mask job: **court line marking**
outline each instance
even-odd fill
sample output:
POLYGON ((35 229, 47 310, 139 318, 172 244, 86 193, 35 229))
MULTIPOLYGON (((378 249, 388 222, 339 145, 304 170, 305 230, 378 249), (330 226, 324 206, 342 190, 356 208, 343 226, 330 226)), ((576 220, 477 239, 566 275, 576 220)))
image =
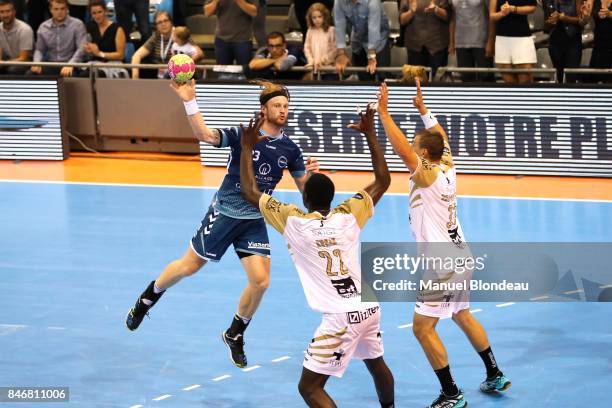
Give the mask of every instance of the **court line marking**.
POLYGON ((478 308, 476 309, 470 310, 471 313, 475 313, 482 312, 482 309, 478 308))
POLYGON ((199 384, 196 384, 189 386, 181 389, 184 391, 190 391, 194 389, 196 389, 202 386, 199 384))
POLYGON ((161 401, 171 397, 173 396, 170 394, 165 394, 152 399, 154 400, 152 401, 161 401))
POLYGON ((412 327, 413 325, 413 323, 409 323, 407 324, 401 325, 396 328, 401 329, 412 327))
POLYGON ((546 295, 542 295, 544 296, 540 296, 528 299, 531 301, 535 301, 542 300, 550 298, 550 296, 546 295))
POLYGON ((284 361, 290 359, 290 357, 288 356, 284 356, 271 360, 272 363, 276 363, 284 361))
POLYGON ((565 294, 573 294, 580 293, 584 291, 583 289, 578 289, 574 290, 563 292, 565 294))
POLYGON ((216 382, 224 380, 231 377, 232 376, 228 374, 224 374, 226 375, 223 375, 213 378, 212 381, 216 382))
POLYGON ((67 330, 67 328, 66 327, 52 326, 48 326, 47 329, 52 330, 67 330))
POLYGON ((508 303, 504 303, 495 305, 496 307, 501 308, 510 306, 515 304, 515 302, 506 302, 508 303))
POLYGON ((138 405, 134 405, 128 408, 144 408, 144 405, 140 405, 140 404, 138 405))
POLYGON ((263 367, 260 365, 256 365, 252 366, 242 369, 243 372, 249 372, 257 369, 263 367))
POLYGON ((612 288, 612 284, 608 284, 606 285, 602 285, 598 287, 601 289, 612 288))
POLYGON ((15 324, 0 324, 0 327, 15 328, 25 328, 29 327, 27 325, 15 324))
MULTIPOLYGON (((161 188, 176 189, 185 189, 218 190, 219 187, 205 186, 193 186, 167 185, 161 184, 157 185, 149 184, 121 183, 89 182, 77 181, 79 182, 69 181, 43 180, 22 180, 0 179, 0 182, 11 183, 49 184, 78 185, 104 186, 127 187, 161 188)), ((545 201, 591 202, 600 203, 612 203, 612 200, 602 199, 561 198, 541 197, 525 197, 503 196, 458 195, 459 198, 478 199, 520 200, 545 201)), ((384 195, 408 196, 409 192, 388 192, 384 195)), ((298 189, 274 189, 278 192, 290 192, 297 193, 298 189)), ((353 194, 357 191, 349 191, 337 190, 337 194, 353 194)))

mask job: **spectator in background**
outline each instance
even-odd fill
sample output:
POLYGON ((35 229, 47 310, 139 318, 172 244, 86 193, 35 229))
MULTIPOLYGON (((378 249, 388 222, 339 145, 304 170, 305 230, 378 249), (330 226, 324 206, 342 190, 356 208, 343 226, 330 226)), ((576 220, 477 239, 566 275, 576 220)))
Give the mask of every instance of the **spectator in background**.
POLYGON ((373 80, 377 67, 388 67, 390 63, 389 23, 380 0, 360 0, 356 2, 352 0, 337 0, 334 5, 334 18, 336 34, 337 55, 336 60, 336 70, 342 76, 345 69, 352 62, 353 66, 366 67, 366 74, 359 73, 360 80, 373 80), (352 59, 348 57, 345 50, 346 44, 345 36, 347 31, 347 25, 352 26, 351 37, 352 59))
POLYGON ((545 0, 544 5, 544 10, 546 19, 545 28, 550 32, 548 49, 553 64, 557 71, 557 76, 558 82, 563 82, 563 74, 564 68, 576 68, 580 67, 582 51, 582 27, 580 17, 580 12, 581 0, 545 0))
POLYGON ((37 33, 39 27, 44 21, 50 17, 48 4, 47 0, 28 0, 26 4, 27 16, 27 21, 34 33, 37 33))
POLYGON ((135 17, 139 33, 140 33, 141 37, 139 44, 141 44, 148 40, 151 34, 151 30, 149 22, 149 0, 114 0, 114 4, 117 22, 123 29, 128 40, 129 40, 133 27, 133 15, 135 17))
POLYGON ((257 13, 257 4, 258 0, 209 0, 204 7, 204 12, 205 16, 217 15, 218 21, 215 36, 215 54, 217 64, 224 65, 233 65, 235 60, 238 65, 244 65, 248 64, 251 57, 252 45, 253 20, 257 13))
MULTIPOLYGON (((83 47, 87 41, 85 24, 81 21, 68 15, 68 7, 67 0, 50 0, 49 7, 52 18, 42 23, 38 29, 37 38, 33 61, 38 62, 46 61, 51 62, 59 62, 78 63, 83 62, 84 52, 83 47)), ((74 68, 69 66, 59 67, 52 67, 32 66, 28 74, 58 75, 64 77, 72 76, 74 73, 74 68)))
MULTIPOLYGON (((32 53, 34 38, 33 32, 29 25, 22 21, 16 18, 16 11, 15 6, 12 0, 0 0, 0 58, 4 61, 30 61, 32 57, 32 53)), ((25 73, 30 68, 26 66, 7 66, 0 69, 0 73, 12 75, 20 75, 25 73)))
POLYGON ((203 58, 203 52, 200 47, 194 44, 191 38, 191 32, 187 27, 183 26, 179 26, 174 28, 173 36, 172 55, 183 54, 188 55, 196 62, 203 58))
POLYGON ((405 26, 404 40, 408 55, 408 64, 425 66, 432 68, 432 77, 435 77, 438 68, 447 65, 449 40, 449 5, 448 0, 402 0, 400 7, 400 24, 405 26))
POLYGON ((298 79, 304 74, 300 72, 288 72, 300 60, 300 56, 297 50, 292 49, 291 51, 287 49, 285 39, 283 34, 279 32, 272 32, 267 37, 267 47, 259 49, 254 57, 245 68, 245 76, 250 79, 254 78, 269 79, 298 79))
MULTIPOLYGON (((89 4, 89 9, 92 20, 87 25, 88 40, 83 48, 91 60, 99 62, 123 62, 126 42, 126 37, 122 28, 116 23, 111 21, 109 17, 105 0, 91 0, 89 4)), ((126 69, 112 68, 102 68, 98 70, 98 75, 104 77, 117 77, 128 76, 126 69)), ((82 70, 81 76, 89 76, 89 69, 82 70)))
POLYGON ((334 0, 294 0, 294 4, 296 16, 301 28, 302 33, 305 39, 308 29, 307 14, 308 9, 314 4, 318 2, 324 4, 328 10, 334 10, 334 0))
MULTIPOLYGON (((592 16, 594 20, 594 44, 589 67, 603 69, 612 68, 612 1, 608 0, 588 0, 581 9, 581 15, 585 18, 592 16)), ((600 76, 594 76, 593 80, 597 82, 602 81, 608 81, 612 80, 612 76, 608 75, 602 75, 600 76)))
MULTIPOLYGON (((535 12, 537 5, 536 0, 507 0, 502 3, 503 0, 490 0, 490 24, 494 26, 496 35, 488 38, 494 38, 495 65, 499 68, 533 68, 537 61, 536 49, 529 25, 527 15, 535 12)), ((534 81, 531 73, 502 73, 502 79, 508 83, 528 83, 534 81)), ((489 44, 489 49, 493 45, 489 44)))
MULTIPOLYGON (((449 27, 450 31, 449 54, 456 54, 458 67, 467 67, 490 68, 493 66, 493 52, 492 48, 488 54, 486 51, 486 45, 489 40, 489 0, 449 0, 451 17, 449 27)), ((481 74, 465 73, 461 75, 463 82, 480 81, 491 81, 495 78, 490 74, 481 74)))
MULTIPOLYGON (((337 50, 336 45, 335 30, 331 23, 331 17, 330 10, 326 8, 324 4, 320 3, 314 3, 308 10, 307 16, 308 28, 304 45, 304 51, 307 61, 307 67, 311 67, 316 74, 320 68, 326 66, 330 68, 335 61, 337 50)), ((334 74, 333 77, 338 78, 334 74)))
POLYGON ((259 3, 257 11, 257 15, 254 17, 252 26, 253 30, 253 34, 256 40, 258 48, 264 47, 267 39, 266 30, 267 3, 266 0, 259 0, 259 3))
MULTIPOLYGON (((157 11, 154 16, 156 30, 153 34, 134 54, 132 58, 132 64, 139 64, 143 63, 156 64, 166 64, 172 55, 172 45, 173 43, 172 36, 174 29, 172 20, 167 11, 157 11)), ((165 69, 151 70, 141 70, 137 68, 132 68, 132 78, 137 79, 141 77, 146 78, 163 78, 166 71, 165 69)))

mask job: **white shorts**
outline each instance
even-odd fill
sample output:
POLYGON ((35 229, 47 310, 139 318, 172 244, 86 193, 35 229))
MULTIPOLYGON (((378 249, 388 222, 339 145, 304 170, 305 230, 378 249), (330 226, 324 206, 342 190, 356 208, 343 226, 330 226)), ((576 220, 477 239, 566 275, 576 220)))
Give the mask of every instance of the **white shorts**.
POLYGON ((380 307, 377 307, 354 312, 331 314, 324 314, 320 325, 315 332, 314 337, 307 348, 304 359, 303 366, 309 370, 321 374, 342 377, 352 358, 363 360, 368 359, 374 359, 382 356, 384 352, 380 328, 380 307))
POLYGON ((516 37, 496 36, 495 43, 495 64, 510 64, 514 65, 525 64, 536 64, 537 60, 535 45, 532 37, 516 37))
POLYGON ((425 316, 443 319, 450 318, 454 314, 462 310, 469 309, 470 305, 469 301, 436 302, 421 302, 419 301, 415 303, 415 313, 425 316))

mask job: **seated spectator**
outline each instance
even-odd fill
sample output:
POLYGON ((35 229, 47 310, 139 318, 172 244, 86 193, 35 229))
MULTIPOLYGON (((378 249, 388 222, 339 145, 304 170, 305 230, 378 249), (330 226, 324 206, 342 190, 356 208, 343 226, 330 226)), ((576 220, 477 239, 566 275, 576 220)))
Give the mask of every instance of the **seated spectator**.
MULTIPOLYGON (((157 11, 154 16, 156 30, 153 34, 134 54, 132 58, 132 64, 167 64, 172 55, 172 46, 173 42, 172 35, 174 28, 173 23, 167 11, 157 11)), ((165 69, 154 70, 146 69, 141 71, 139 68, 132 68, 132 78, 137 79, 141 77, 146 78, 163 78, 166 72, 165 69)))
MULTIPOLYGON (((33 61, 36 62, 59 62, 78 63, 83 62, 84 55, 84 51, 83 47, 87 41, 85 24, 81 21, 68 15, 68 9, 67 0, 50 0, 49 7, 52 17, 41 24, 37 33, 37 38, 33 61)), ((64 77, 72 76, 75 72, 74 68, 69 66, 59 67, 52 67, 32 66, 28 74, 58 75, 64 77)))
POLYGON ((304 74, 300 72, 288 72, 301 58, 301 56, 297 49, 287 50, 284 35, 279 32, 273 32, 267 35, 267 47, 263 47, 259 49, 254 57, 245 68, 245 76, 249 78, 274 79, 298 79, 304 74))
POLYGON ((581 0, 545 0, 544 5, 544 10, 546 19, 545 26, 546 30, 550 33, 548 50, 553 64, 557 71, 557 78, 558 82, 563 82, 563 76, 564 68, 580 68, 582 49, 582 28, 581 21, 579 16, 580 12, 581 0))
POLYGON ((191 39, 191 35, 190 31, 187 27, 183 26, 179 26, 174 28, 173 38, 172 55, 183 54, 189 55, 192 59, 196 62, 202 59, 204 55, 202 51, 199 46, 195 45, 191 39))
MULTIPOLYGON (((460 0, 449 0, 451 16, 449 27, 450 32, 449 55, 456 53, 458 67, 467 67, 490 68, 494 65, 492 60, 493 52, 493 48, 486 52, 486 46, 489 40, 488 19, 489 12, 488 11, 489 5, 488 0, 476 0, 472 1, 460 0)), ((483 74, 465 73, 461 75, 463 82, 482 81, 492 81, 495 77, 490 74, 483 74)))
POLYGON ((258 0, 209 0, 204 7, 204 12, 205 16, 217 15, 218 21, 215 36, 215 53, 217 65, 233 65, 235 60, 238 65, 244 65, 248 64, 251 57, 252 47, 253 19, 256 17, 258 9, 258 0))
MULTIPOLYGON (((308 10, 307 16, 308 28, 304 45, 304 51, 307 61, 307 67, 311 67, 316 74, 322 66, 332 68, 337 52, 335 34, 335 30, 331 23, 331 15, 329 10, 323 3, 314 3, 308 10)), ((332 74, 335 80, 338 75, 332 74)))
MULTIPOLYGON (((353 66, 366 67, 366 73, 359 73, 360 80, 375 80, 376 67, 390 67, 390 58, 389 23, 380 0, 364 0, 357 2, 350 0, 336 0, 334 6, 334 19, 336 34, 337 55, 336 60, 336 70, 342 76, 346 67, 351 64, 351 58, 353 66), (347 57, 345 50, 347 26, 352 26, 351 37, 352 58, 347 57)), ((382 79, 385 75, 379 75, 378 79, 382 79)))
MULTIPOLYGON (((584 19, 591 15, 594 20, 594 44, 591 58, 589 66, 591 68, 601 69, 612 68, 612 1, 598 0, 587 0, 586 4, 582 7, 581 12, 584 19)), ((612 81, 612 75, 597 75, 590 79, 596 82, 603 81, 607 82, 612 81)))
MULTIPOLYGON (((87 25, 88 41, 84 46, 84 50, 90 59, 99 62, 123 62, 126 42, 126 37, 122 28, 116 23, 112 22, 108 16, 107 8, 105 0, 90 0, 89 9, 92 19, 87 25)), ((98 75, 104 77, 122 77, 127 75, 125 69, 113 68, 103 68, 98 70, 98 75)), ((89 70, 85 69, 80 76, 89 76, 89 70)))
POLYGON ((438 68, 447 65, 448 57, 449 33, 449 5, 448 0, 402 0, 400 7, 400 24, 405 26, 404 39, 407 50, 409 65, 418 65, 432 68, 432 77, 435 77, 438 68))
MULTIPOLYGON (((529 25, 527 15, 535 12, 537 5, 536 0, 506 0, 502 5, 502 0, 490 0, 490 23, 495 29, 495 63, 498 68, 533 68, 537 61, 536 49, 529 25)), ((502 79, 508 83, 528 83, 533 81, 532 74, 528 73, 502 73, 502 79)))
MULTIPOLYGON (((32 56, 32 52, 34 37, 33 32, 29 25, 22 21, 16 18, 16 9, 13 0, 0 0, 0 33, 0 58, 4 61, 30 61, 32 56)), ((0 73, 12 75, 22 75, 30 68, 26 66, 5 66, 0 69, 0 73)))

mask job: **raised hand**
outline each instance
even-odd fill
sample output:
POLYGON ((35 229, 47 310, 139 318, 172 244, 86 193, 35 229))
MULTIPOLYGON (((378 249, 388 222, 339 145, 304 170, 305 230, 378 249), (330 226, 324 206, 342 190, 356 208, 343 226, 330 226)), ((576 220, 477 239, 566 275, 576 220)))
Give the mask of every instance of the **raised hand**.
POLYGON ((377 110, 379 114, 379 115, 383 115, 388 114, 388 89, 387 85, 384 81, 379 87, 379 91, 377 95, 377 110))
POLYGON ((260 129, 264 122, 264 118, 261 114, 256 118, 252 118, 249 123, 248 127, 245 127, 241 122, 240 126, 242 133, 241 140, 241 144, 244 149, 252 149, 259 141, 264 140, 267 136, 260 136, 260 129))
POLYGON ((365 134, 369 134, 374 132, 374 115, 375 111, 372 103, 368 103, 365 113, 360 110, 359 109, 358 113, 360 117, 360 122, 356 124, 357 123, 349 123, 348 128, 358 131, 365 134))
POLYGON ((422 115, 426 113, 427 113, 427 108, 425 105, 422 94, 421 87, 420 79, 417 77, 416 79, 415 77, 416 90, 416 94, 414 98, 413 96, 413 106, 418 109, 419 113, 422 115))
POLYGON ((170 82, 170 86, 181 99, 183 102, 188 102, 196 98, 195 80, 191 80, 184 84, 178 84, 172 80, 170 82))
POLYGON ((307 162, 305 168, 307 173, 318 173, 320 170, 319 164, 316 158, 312 157, 307 157, 307 162))

